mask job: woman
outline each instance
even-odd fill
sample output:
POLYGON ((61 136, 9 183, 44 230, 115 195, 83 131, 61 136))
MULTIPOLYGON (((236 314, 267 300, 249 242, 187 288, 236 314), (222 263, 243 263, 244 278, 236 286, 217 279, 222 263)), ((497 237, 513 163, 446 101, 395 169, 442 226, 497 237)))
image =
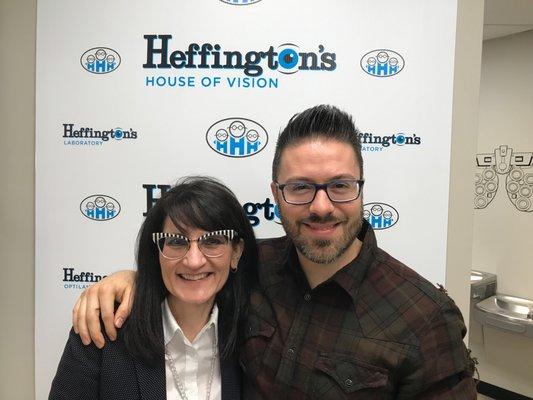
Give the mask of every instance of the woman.
POLYGON ((241 378, 237 360, 241 324, 250 290, 254 284, 257 255, 254 233, 242 208, 235 196, 227 187, 213 179, 205 177, 190 177, 182 180, 165 194, 148 213, 139 233, 136 258, 138 270, 131 316, 122 328, 116 341, 107 343, 102 350, 93 345, 84 347, 79 337, 72 330, 53 382, 49 399, 217 399, 240 399, 241 378))

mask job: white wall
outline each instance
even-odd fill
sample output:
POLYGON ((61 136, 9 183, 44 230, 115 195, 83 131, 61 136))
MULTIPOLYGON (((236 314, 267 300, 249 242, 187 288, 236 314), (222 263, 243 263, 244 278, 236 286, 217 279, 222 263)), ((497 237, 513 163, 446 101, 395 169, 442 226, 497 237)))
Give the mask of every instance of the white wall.
POLYGON ((454 80, 454 94, 453 99, 450 186, 446 264, 446 278, 445 287, 462 312, 467 326, 469 319, 470 287, 469 281, 470 277, 472 246, 472 228, 473 214, 471 196, 471 178, 473 171, 472 156, 476 148, 477 118, 479 91, 482 35, 483 31, 483 22, 484 0, 469 0, 458 2, 454 80))
MULTIPOLYGON (((518 152, 533 152, 533 30, 506 37, 486 41, 483 46, 479 111, 479 129, 477 153, 490 153, 501 145, 506 145, 518 152)), ((497 274, 498 292, 511 295, 533 299, 533 212, 518 211, 507 197, 505 175, 499 175, 499 187, 494 199, 485 209, 475 210, 474 217, 473 266, 477 269, 497 274)), ((487 327, 481 328, 477 322, 472 321, 471 326, 476 335, 471 337, 472 350, 480 362, 479 371, 482 380, 528 396, 533 396, 533 339, 487 327)), ((524 169, 533 173, 533 167, 524 169)))
POLYGON ((0 0, 0 80, 0 171, 1 175, 0 250, 0 399, 23 400, 34 399, 34 168, 35 34, 36 0, 0 0))
MULTIPOLYGON (((497 39, 486 41, 483 47, 479 115, 478 153, 490 153, 498 146, 504 144, 519 152, 533 152, 533 30, 497 39)), ((495 198, 486 209, 476 211, 474 215, 473 265, 479 269, 497 274, 499 292, 533 299, 533 212, 520 212, 511 203, 505 190, 505 179, 500 175, 498 191, 495 198)), ((532 166, 528 171, 533 172, 532 166)))

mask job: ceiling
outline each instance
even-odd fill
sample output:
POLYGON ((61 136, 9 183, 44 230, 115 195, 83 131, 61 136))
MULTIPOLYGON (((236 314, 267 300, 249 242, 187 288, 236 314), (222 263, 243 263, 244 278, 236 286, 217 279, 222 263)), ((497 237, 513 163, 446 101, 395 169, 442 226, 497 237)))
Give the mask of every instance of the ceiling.
POLYGON ((483 39, 487 40, 505 36, 533 29, 533 0, 485 0, 484 29, 483 39))

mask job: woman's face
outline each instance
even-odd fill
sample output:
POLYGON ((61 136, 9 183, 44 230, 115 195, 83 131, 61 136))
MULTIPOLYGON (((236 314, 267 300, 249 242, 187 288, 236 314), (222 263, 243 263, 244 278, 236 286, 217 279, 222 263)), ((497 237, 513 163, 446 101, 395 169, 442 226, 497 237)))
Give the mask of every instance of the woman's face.
POLYGON ((199 305, 213 302, 216 294, 222 289, 228 278, 230 266, 236 267, 243 249, 242 241, 237 245, 229 243, 223 254, 218 257, 206 257, 199 249, 197 241, 193 241, 207 232, 196 228, 189 228, 187 232, 180 232, 169 217, 166 217, 163 227, 163 233, 179 233, 191 239, 189 250, 183 258, 178 260, 173 260, 166 258, 159 252, 159 258, 164 284, 172 297, 179 302, 199 305))

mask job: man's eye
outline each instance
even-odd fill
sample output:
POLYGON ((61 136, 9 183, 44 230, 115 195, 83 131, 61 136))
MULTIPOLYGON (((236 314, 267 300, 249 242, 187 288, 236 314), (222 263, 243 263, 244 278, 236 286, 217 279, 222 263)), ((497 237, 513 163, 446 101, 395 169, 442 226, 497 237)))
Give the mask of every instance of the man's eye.
POLYGON ((353 186, 349 184, 351 183, 340 181, 336 181, 331 183, 328 185, 331 189, 340 190, 349 189, 353 186))
POLYGON ((292 192, 301 192, 306 191, 311 189, 311 185, 306 184, 302 183, 297 183, 289 185, 286 187, 292 192))

